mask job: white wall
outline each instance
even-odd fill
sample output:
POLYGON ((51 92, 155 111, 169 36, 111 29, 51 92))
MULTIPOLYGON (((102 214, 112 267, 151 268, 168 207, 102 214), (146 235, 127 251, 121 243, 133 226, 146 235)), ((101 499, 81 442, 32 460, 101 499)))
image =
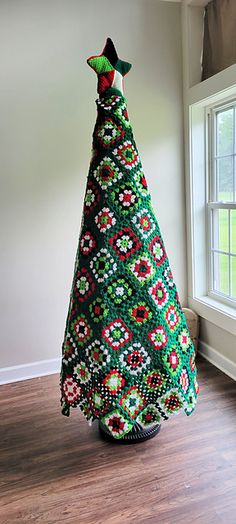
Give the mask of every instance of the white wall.
POLYGON ((222 329, 214 324, 203 318, 201 318, 201 340, 203 344, 206 344, 222 355, 224 355, 226 359, 228 359, 236 364, 235 352, 236 344, 236 340, 234 335, 222 329))
POLYGON ((133 128, 174 275, 183 305, 186 298, 186 264, 184 184, 182 142, 182 83, 180 6, 151 0, 92 0, 88 1, 76 0, 2 1, 0 5, 0 60, 1 110, 0 128, 2 189, 1 194, 2 253, 1 258, 1 354, 0 368, 60 357, 81 218, 81 212, 90 157, 91 138, 96 116, 96 77, 86 63, 87 56, 101 52, 107 35, 113 38, 121 57, 132 62, 133 67, 126 79, 126 95, 133 128))

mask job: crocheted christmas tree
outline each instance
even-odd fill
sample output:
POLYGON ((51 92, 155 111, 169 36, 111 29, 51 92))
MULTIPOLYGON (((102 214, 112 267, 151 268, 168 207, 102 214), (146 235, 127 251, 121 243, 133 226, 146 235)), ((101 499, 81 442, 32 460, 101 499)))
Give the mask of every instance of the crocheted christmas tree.
POLYGON ((101 55, 90 57, 87 62, 98 75, 97 118, 93 135, 93 149, 84 198, 84 206, 62 350, 62 360, 60 377, 61 413, 69 417, 71 408, 79 407, 90 424, 98 418, 115 438, 120 438, 130 431, 137 421, 145 429, 154 423, 169 419, 171 415, 184 411, 188 416, 194 411, 199 390, 196 377, 195 351, 181 305, 158 222, 154 212, 150 194, 128 116, 126 99, 123 94, 123 76, 132 68, 130 64, 119 59, 112 42, 109 38, 101 55))

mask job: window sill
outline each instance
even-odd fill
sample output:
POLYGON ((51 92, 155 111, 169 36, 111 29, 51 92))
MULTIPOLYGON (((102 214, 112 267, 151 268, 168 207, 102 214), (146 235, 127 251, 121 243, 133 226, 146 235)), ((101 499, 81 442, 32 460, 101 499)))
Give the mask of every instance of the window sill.
POLYGON ((199 315, 205 319, 221 328, 230 333, 236 336, 236 309, 214 299, 208 296, 200 296, 196 297, 188 297, 188 303, 191 308, 199 315))

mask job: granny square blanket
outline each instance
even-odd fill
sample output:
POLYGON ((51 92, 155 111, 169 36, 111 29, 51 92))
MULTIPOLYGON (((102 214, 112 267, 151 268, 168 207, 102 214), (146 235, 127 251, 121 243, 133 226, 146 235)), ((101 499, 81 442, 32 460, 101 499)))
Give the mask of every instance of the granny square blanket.
POLYGON ((102 54, 88 59, 88 63, 98 74, 97 118, 93 135, 92 155, 84 198, 83 212, 63 343, 60 379, 61 413, 69 417, 71 408, 79 407, 90 424, 99 418, 115 438, 120 438, 131 430, 137 421, 145 428, 157 422, 168 420, 170 416, 184 411, 188 416, 194 411, 199 390, 196 375, 195 352, 172 273, 159 225, 153 209, 151 197, 128 115, 126 99, 123 94, 123 77, 132 65, 118 59, 113 43, 109 38, 102 54))

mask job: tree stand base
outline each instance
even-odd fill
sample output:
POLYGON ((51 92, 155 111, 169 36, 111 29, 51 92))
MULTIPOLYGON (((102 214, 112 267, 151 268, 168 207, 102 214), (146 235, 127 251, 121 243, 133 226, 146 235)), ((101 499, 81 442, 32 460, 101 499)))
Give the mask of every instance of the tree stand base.
POLYGON ((148 428, 143 428, 139 423, 135 423, 131 431, 122 437, 118 439, 112 436, 112 435, 103 423, 99 420, 99 431, 101 435, 105 440, 109 440, 110 442, 114 442, 118 444, 133 444, 145 441, 150 439, 154 437, 159 432, 161 428, 161 424, 156 423, 152 426, 148 428))

